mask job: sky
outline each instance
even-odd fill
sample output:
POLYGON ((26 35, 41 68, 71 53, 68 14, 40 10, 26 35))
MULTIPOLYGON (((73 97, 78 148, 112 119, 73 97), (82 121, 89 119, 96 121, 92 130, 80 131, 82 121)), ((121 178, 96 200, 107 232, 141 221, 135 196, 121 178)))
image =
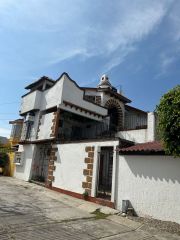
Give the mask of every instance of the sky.
POLYGON ((45 75, 56 80, 63 72, 67 72, 71 78, 81 86, 96 87, 102 74, 107 74, 112 85, 121 89, 124 95, 132 100, 132 106, 148 111, 153 111, 163 94, 180 83, 180 0, 66 0, 0 0, 0 136, 9 136, 11 127, 8 122, 19 117, 18 113, 20 108, 21 96, 26 93, 25 86, 45 75))

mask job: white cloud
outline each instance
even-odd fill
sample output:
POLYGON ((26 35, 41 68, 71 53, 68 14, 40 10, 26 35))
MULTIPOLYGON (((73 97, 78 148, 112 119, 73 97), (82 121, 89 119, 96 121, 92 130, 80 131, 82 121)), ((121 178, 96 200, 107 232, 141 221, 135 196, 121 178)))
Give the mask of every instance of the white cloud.
POLYGON ((133 52, 136 51, 136 48, 132 46, 126 47, 128 46, 125 46, 123 47, 116 52, 118 53, 111 57, 111 59, 102 67, 104 68, 106 73, 109 72, 109 71, 123 62, 127 56, 128 55, 133 52))
POLYGON ((163 55, 162 58, 161 62, 161 66, 163 71, 166 71, 167 69, 175 60, 176 59, 175 56, 171 56, 163 55))
MULTIPOLYGON (((23 43, 16 41, 17 48, 20 55, 20 61, 26 62, 21 54, 32 55, 32 61, 35 66, 40 63, 45 65, 54 64, 80 55, 84 59, 95 56, 107 58, 107 62, 104 67, 103 71, 108 71, 117 66, 125 59, 127 55, 133 52, 136 47, 135 44, 139 42, 151 33, 158 25, 166 14, 173 0, 139 0, 133 1, 129 0, 119 1, 103 1, 99 0, 99 2, 94 1, 74 0, 56 0, 52 1, 48 0, 28 0, 28 2, 23 0, 1 0, 0 5, 0 26, 1 32, 3 29, 17 32, 23 35, 23 43), (25 36, 30 33, 32 34, 32 39, 30 42, 31 36, 25 36)), ((8 47, 6 56, 9 56, 8 51, 18 51, 14 47, 9 50, 8 47)))
POLYGON ((162 77, 162 76, 167 74, 170 70, 171 66, 176 62, 179 56, 179 54, 177 51, 175 55, 174 53, 175 52, 168 50, 170 51, 166 51, 160 54, 159 63, 159 73, 154 77, 157 78, 162 77))

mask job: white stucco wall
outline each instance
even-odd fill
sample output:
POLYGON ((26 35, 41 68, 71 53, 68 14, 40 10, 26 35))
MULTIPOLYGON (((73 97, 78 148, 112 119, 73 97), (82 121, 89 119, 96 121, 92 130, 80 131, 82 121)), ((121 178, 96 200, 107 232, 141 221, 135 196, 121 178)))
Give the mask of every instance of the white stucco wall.
MULTIPOLYGON (((107 114, 107 109, 101 107, 85 100, 84 101, 83 95, 84 97, 84 91, 80 89, 76 86, 74 82, 70 81, 65 75, 64 79, 65 78, 64 82, 63 87, 62 97, 64 101, 70 102, 81 107, 89 110, 100 114, 104 116, 108 115, 107 114)), ((88 117, 90 117, 89 115, 88 117)))
POLYGON ((121 137, 120 138, 135 142, 136 143, 142 143, 147 142, 147 129, 138 129, 136 130, 130 130, 124 131, 120 131, 117 133, 117 137, 121 137))
POLYGON ((36 138, 37 131, 39 122, 39 116, 40 112, 38 110, 36 113, 35 111, 34 121, 32 127, 30 140, 35 140, 36 138))
POLYGON ((83 174, 83 169, 86 169, 87 165, 84 162, 85 157, 87 157, 87 153, 85 151, 85 147, 88 146, 93 146, 95 147, 94 154, 93 177, 92 186, 92 196, 95 196, 96 180, 97 172, 97 155, 98 151, 101 146, 116 146, 118 145, 118 141, 104 141, 100 142, 94 142, 82 143, 60 144, 56 145, 57 148, 58 146, 58 151, 56 155, 57 157, 57 161, 55 161, 55 164, 56 168, 53 174, 55 178, 55 180, 52 184, 52 186, 74 192, 82 194, 84 190, 82 187, 82 182, 87 180, 86 178, 83 174))
POLYGON ((135 142, 136 143, 141 143, 154 141, 156 138, 155 134, 156 124, 155 114, 154 112, 150 112, 149 114, 148 112, 147 129, 139 129, 123 131, 119 131, 117 134, 117 137, 121 137, 120 138, 135 142))
POLYGON ((22 114, 30 111, 36 109, 40 109, 41 100, 42 92, 41 92, 38 90, 37 90, 23 97, 22 96, 21 110, 20 108, 21 114, 22 114))
POLYGON ((14 175, 15 178, 21 179, 27 181, 29 181, 31 174, 32 161, 34 154, 35 145, 31 144, 26 144, 28 145, 21 145, 20 144, 18 152, 24 151, 24 160, 22 165, 16 165, 14 175))
POLYGON ((50 113, 49 113, 42 115, 41 122, 40 126, 39 127, 38 138, 39 140, 44 139, 48 139, 52 138, 50 136, 52 132, 52 129, 51 128, 53 124, 52 120, 54 119, 54 112, 50 113))
POLYGON ((117 169, 118 168, 116 191, 117 208, 121 210, 122 204, 122 200, 129 200, 135 210, 139 216, 148 216, 159 219, 168 221, 172 221, 180 223, 180 175, 179 171, 180 167, 180 158, 175 158, 167 156, 155 156, 151 155, 143 156, 121 155, 119 158, 117 169))
POLYGON ((84 181, 83 170, 85 167, 86 169, 86 164, 84 163, 85 153, 85 148, 84 144, 64 144, 60 145, 57 145, 58 149, 57 157, 57 161, 55 162, 56 170, 54 171, 55 181, 53 182, 53 186, 59 188, 79 193, 83 193, 82 182, 84 181))
POLYGON ((58 81, 57 82, 54 86, 47 90, 43 92, 42 96, 41 105, 41 110, 47 109, 52 107, 57 106, 62 103, 62 93, 63 89, 64 77, 62 77, 62 79, 58 81))
POLYGON ((147 141, 153 141, 155 140, 156 124, 156 117, 154 112, 149 112, 148 115, 148 121, 147 136, 147 141))

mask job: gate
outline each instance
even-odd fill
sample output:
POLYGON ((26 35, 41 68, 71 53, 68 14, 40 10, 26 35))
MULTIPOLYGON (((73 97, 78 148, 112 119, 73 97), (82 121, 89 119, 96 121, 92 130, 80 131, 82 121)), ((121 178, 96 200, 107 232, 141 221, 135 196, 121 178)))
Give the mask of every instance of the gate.
POLYGON ((51 146, 49 144, 45 144, 43 145, 37 146, 37 148, 35 156, 34 163, 32 169, 32 180, 43 182, 46 182, 48 174, 49 156, 50 156, 51 146))
POLYGON ((101 150, 98 163, 99 163, 98 170, 98 176, 97 193, 97 197, 108 199, 110 200, 111 198, 112 179, 113 160, 113 147, 102 147, 101 150))

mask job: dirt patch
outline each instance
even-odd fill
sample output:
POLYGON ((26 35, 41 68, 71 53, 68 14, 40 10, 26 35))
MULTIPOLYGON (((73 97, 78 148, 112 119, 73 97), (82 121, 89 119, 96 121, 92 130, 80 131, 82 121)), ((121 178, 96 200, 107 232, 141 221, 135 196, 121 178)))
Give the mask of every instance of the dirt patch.
POLYGON ((100 209, 98 209, 93 212, 91 213, 95 215, 94 219, 95 217, 95 220, 104 219, 106 219, 109 215, 110 217, 110 214, 106 214, 101 212, 100 209))
POLYGON ((163 221, 151 218, 136 217, 128 216, 128 219, 139 222, 143 224, 142 229, 144 230, 148 230, 153 228, 160 231, 161 232, 167 232, 179 235, 180 237, 180 224, 173 222, 167 221, 163 221))

